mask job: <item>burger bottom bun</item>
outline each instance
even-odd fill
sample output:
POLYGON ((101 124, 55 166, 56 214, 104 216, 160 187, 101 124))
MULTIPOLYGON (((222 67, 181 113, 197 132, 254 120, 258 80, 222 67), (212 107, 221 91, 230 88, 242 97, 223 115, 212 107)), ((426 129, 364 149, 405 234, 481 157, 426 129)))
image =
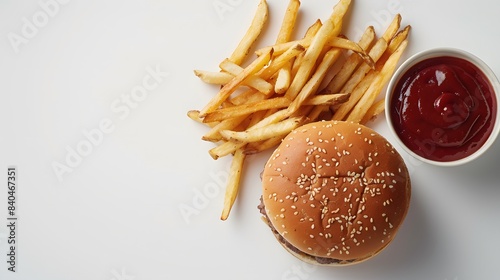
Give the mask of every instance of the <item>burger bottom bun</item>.
POLYGON ((387 243, 386 246, 382 247, 379 251, 375 252, 371 255, 364 258, 349 260, 333 260, 329 263, 319 262, 316 256, 309 255, 297 249, 292 249, 290 244, 285 242, 283 237, 273 228, 271 223, 264 217, 263 220, 271 229, 274 235, 277 240, 282 246, 286 251, 298 259, 306 263, 313 265, 325 266, 330 267, 339 267, 352 265, 361 263, 374 257, 380 253, 390 242, 387 243))
MULTIPOLYGON (((357 259, 348 261, 344 260, 338 260, 338 262, 325 263, 321 263, 317 261, 317 260, 314 256, 308 255, 302 252, 297 252, 293 250, 285 244, 281 242, 279 243, 291 254, 302 261, 314 265, 327 266, 336 267, 352 265, 361 263, 372 258, 373 257, 379 254, 385 247, 381 248, 378 252, 376 252, 372 255, 364 258, 362 259, 357 259)), ((279 235, 276 231, 275 234, 274 232, 275 236, 279 241, 279 235)), ((386 246, 388 245, 387 243, 386 246)))

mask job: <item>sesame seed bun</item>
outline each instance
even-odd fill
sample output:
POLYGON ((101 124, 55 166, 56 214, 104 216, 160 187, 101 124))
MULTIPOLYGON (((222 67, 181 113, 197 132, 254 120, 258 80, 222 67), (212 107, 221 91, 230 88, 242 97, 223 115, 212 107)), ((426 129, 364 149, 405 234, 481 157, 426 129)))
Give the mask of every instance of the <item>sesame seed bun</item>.
POLYGON ((285 138, 269 159, 262 174, 263 190, 261 210, 277 238, 291 254, 309 263, 328 265, 343 265, 361 262, 377 254, 391 242, 407 214, 410 201, 411 187, 408 171, 403 159, 385 138, 373 130, 365 126, 349 122, 327 121, 308 124, 296 129, 285 138))

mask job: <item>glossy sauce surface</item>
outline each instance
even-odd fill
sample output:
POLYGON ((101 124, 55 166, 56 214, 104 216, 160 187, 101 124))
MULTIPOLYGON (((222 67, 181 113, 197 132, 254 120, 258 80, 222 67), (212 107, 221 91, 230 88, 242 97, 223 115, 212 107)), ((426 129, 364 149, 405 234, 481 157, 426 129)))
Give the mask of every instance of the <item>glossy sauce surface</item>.
POLYGON ((492 87, 482 71, 468 61, 453 57, 437 57, 428 59, 416 64, 405 73, 395 87, 391 102, 391 117, 395 130, 406 146, 416 153, 428 159, 438 161, 451 161, 464 158, 478 150, 486 141, 493 129, 497 104, 492 87))

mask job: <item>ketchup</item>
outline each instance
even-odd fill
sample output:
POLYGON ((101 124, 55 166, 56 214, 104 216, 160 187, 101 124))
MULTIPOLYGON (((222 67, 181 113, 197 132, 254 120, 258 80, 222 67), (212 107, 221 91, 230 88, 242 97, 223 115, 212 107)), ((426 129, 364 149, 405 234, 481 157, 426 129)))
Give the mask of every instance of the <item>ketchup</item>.
POLYGON ((446 56, 427 59, 411 67, 402 77, 396 86, 392 97, 390 114, 396 131, 403 143, 417 154, 425 158, 436 161, 451 161, 464 158, 470 155, 480 148, 486 141, 493 129, 497 105, 494 96, 493 88, 484 74, 479 68, 464 59, 446 56))

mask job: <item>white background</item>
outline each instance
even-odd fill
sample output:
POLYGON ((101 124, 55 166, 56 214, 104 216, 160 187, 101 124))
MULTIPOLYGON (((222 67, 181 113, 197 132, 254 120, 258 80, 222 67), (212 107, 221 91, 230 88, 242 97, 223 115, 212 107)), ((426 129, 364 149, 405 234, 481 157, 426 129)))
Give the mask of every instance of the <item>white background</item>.
MULTIPOLYGON (((219 219, 229 158, 213 161, 206 151, 214 145, 199 139, 208 129, 186 118, 188 109, 201 109, 218 88, 201 83, 193 74, 193 69, 216 70, 219 62, 230 54, 250 23, 258 1, 170 1, 162 0, 126 1, 21 1, 5 0, 0 2, 0 194, 0 279, 136 279, 434 279, 438 280, 499 279, 498 256, 500 249, 500 194, 498 164, 500 145, 496 141, 490 152, 466 167, 440 168, 421 163, 402 153, 412 174, 413 192, 409 214, 394 242, 377 257, 359 265, 340 268, 311 267, 303 264, 284 251, 261 220, 257 209, 260 193, 259 173, 269 153, 249 157, 239 197, 229 219, 223 223, 219 219), (18 167, 17 217, 17 273, 7 272, 7 168, 10 164, 18 167), (155 85, 132 104, 124 102, 145 80, 155 85), (59 179, 52 165, 69 165, 67 170, 59 179), (86 154, 79 159, 69 155, 79 147, 86 154), (86 134, 94 135, 94 144, 90 146, 86 134), (181 209, 192 211, 183 215, 181 209)), ((458 47, 476 54, 500 74, 498 47, 499 6, 497 1, 382 1, 356 0, 345 22, 345 33, 353 38, 369 24, 373 24, 380 35, 396 11, 403 15, 403 25, 412 25, 410 44, 403 58, 432 47, 458 47)), ((303 0, 297 37, 317 18, 326 19, 336 1, 303 0)), ((273 42, 288 1, 269 0, 270 22, 260 46, 273 42)), ((370 125, 392 141, 385 120, 382 116, 370 125)))

